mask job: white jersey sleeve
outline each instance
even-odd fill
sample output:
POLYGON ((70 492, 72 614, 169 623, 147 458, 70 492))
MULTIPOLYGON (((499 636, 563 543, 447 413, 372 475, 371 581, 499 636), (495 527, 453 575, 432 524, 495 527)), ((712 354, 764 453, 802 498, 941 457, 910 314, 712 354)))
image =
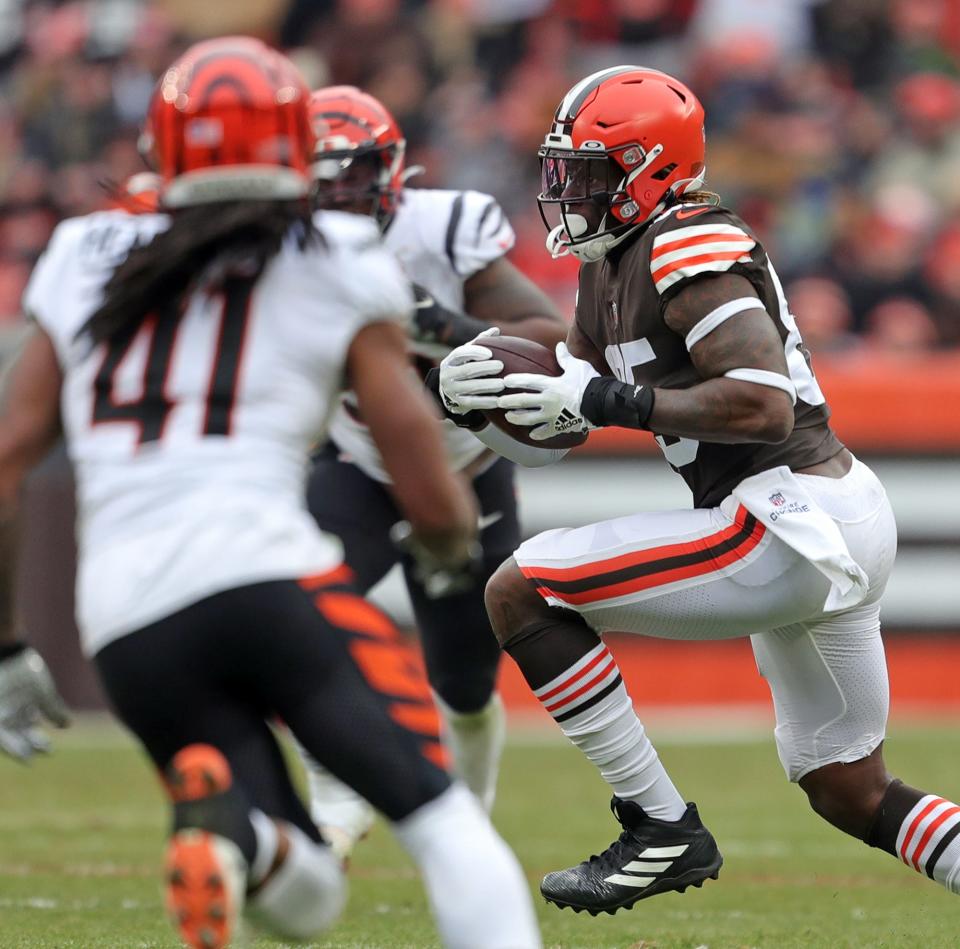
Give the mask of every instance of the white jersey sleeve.
POLYGON ((52 340, 61 363, 65 365, 85 320, 92 312, 102 293, 102 287, 110 273, 124 258, 135 243, 146 240, 169 224, 165 215, 132 216, 113 211, 64 220, 55 228, 47 247, 35 265, 22 299, 22 309, 27 317, 36 321, 52 340))
POLYGON ((458 194, 453 203, 445 237, 445 250, 455 271, 465 279, 482 269, 508 252, 515 244, 515 235, 513 229, 496 199, 489 195, 474 191, 465 191, 458 194))
POLYGON ((329 267, 311 268, 308 263, 303 270, 323 282, 313 290, 355 317, 357 329, 370 322, 398 321, 406 331, 412 315, 414 300, 410 282, 401 269, 394 255, 384 248, 379 230, 372 219, 359 215, 328 211, 316 213, 315 223, 323 238, 325 255, 329 255, 329 267), (341 278, 332 283, 323 278, 333 270, 341 278))
MULTIPOLYGON (((509 251, 515 243, 514 231, 495 198, 479 192, 432 189, 404 189, 397 216, 387 233, 387 242, 405 264, 414 264, 408 270, 418 271, 416 256, 444 263, 454 281, 461 283, 509 251)), ((416 272, 410 272, 411 278, 418 282, 424 282, 416 272)))

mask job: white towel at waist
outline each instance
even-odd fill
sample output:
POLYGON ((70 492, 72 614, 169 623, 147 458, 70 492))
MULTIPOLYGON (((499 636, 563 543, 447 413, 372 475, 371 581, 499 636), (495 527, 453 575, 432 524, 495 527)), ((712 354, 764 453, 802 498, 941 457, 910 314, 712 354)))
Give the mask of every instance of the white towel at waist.
POLYGON ((819 570, 832 584, 824 605, 824 612, 833 612, 854 606, 863 600, 868 591, 868 577, 852 557, 839 528, 833 519, 827 515, 789 468, 781 466, 744 479, 732 492, 732 496, 721 505, 721 509, 739 502, 771 532, 819 570))

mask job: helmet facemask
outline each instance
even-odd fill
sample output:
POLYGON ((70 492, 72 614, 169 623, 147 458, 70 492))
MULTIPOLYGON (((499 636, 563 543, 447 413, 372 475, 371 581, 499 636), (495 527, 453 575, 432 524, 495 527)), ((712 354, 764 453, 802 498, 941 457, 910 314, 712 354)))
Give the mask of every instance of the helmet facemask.
POLYGON ((641 209, 629 193, 630 183, 664 151, 659 145, 647 152, 639 144, 631 143, 609 150, 599 148, 593 152, 582 149, 567 149, 548 144, 541 147, 538 153, 541 161, 541 191, 538 200, 541 216, 548 230, 547 247, 554 258, 570 253, 584 261, 598 261, 636 226, 645 222, 650 216, 640 219, 641 209))
POLYGON ((373 147, 318 149, 312 169, 314 181, 312 195, 315 206, 320 209, 337 210, 371 216, 376 220, 381 230, 385 230, 395 213, 398 197, 394 183, 403 162, 403 141, 399 143, 373 147))

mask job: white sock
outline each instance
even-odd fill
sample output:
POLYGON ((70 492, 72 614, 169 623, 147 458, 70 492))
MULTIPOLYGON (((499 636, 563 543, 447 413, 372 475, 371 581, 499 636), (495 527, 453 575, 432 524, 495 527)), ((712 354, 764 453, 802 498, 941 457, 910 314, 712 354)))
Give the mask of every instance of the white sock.
POLYGON ((960 895, 960 806, 946 799, 928 793, 919 800, 906 816, 900 827, 896 843, 897 854, 904 863, 940 883, 950 892, 960 895))
POLYGON ((420 868, 443 945, 449 949, 539 949, 541 942, 527 882, 513 853, 495 831, 473 795, 463 785, 455 785, 392 827, 399 840, 420 868))
POLYGON ((254 921, 273 932, 288 938, 307 939, 330 927, 340 915, 346 902, 347 886, 339 861, 326 846, 317 845, 298 828, 284 823, 283 830, 289 841, 289 849, 283 862, 260 888, 247 900, 247 911, 254 921))
POLYGON ((506 722, 503 704, 498 694, 494 693, 488 703, 479 711, 468 713, 459 712, 451 708, 435 693, 435 699, 444 724, 444 740, 451 753, 454 773, 463 781, 480 802, 486 813, 491 813, 495 798, 499 765, 505 741, 506 722))
POLYGON ((259 884, 267 874, 273 864, 279 844, 279 833, 276 823, 263 812, 255 808, 250 810, 250 818, 255 834, 257 847, 255 856, 248 873, 248 885, 253 887, 259 884))
POLYGON ((544 707, 553 716, 566 736, 599 768, 601 775, 619 799, 636 801, 650 817, 668 821, 680 820, 686 811, 686 804, 667 774, 634 709, 615 662, 605 645, 601 643, 559 675, 534 692, 544 707))
POLYGON ((311 817, 340 859, 345 860, 351 853, 355 844, 369 832, 375 817, 373 809, 361 796, 322 767, 298 744, 307 774, 311 817))

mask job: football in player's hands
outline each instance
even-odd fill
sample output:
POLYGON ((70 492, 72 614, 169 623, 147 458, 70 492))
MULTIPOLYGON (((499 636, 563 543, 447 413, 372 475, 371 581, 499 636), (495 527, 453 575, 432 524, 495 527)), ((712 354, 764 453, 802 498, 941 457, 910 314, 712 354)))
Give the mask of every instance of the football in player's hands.
MULTIPOLYGON (((483 345, 492 351, 492 358, 503 362, 503 369, 499 375, 505 377, 512 373, 531 373, 558 377, 563 374, 553 350, 531 340, 508 336, 492 336, 481 341, 483 345)), ((506 420, 504 409, 492 409, 483 411, 484 416, 494 425, 521 443, 543 448, 573 448, 587 440, 587 432, 570 432, 547 439, 538 441, 531 438, 531 427, 513 424, 506 420)), ((503 394, 521 390, 506 388, 503 394)))

